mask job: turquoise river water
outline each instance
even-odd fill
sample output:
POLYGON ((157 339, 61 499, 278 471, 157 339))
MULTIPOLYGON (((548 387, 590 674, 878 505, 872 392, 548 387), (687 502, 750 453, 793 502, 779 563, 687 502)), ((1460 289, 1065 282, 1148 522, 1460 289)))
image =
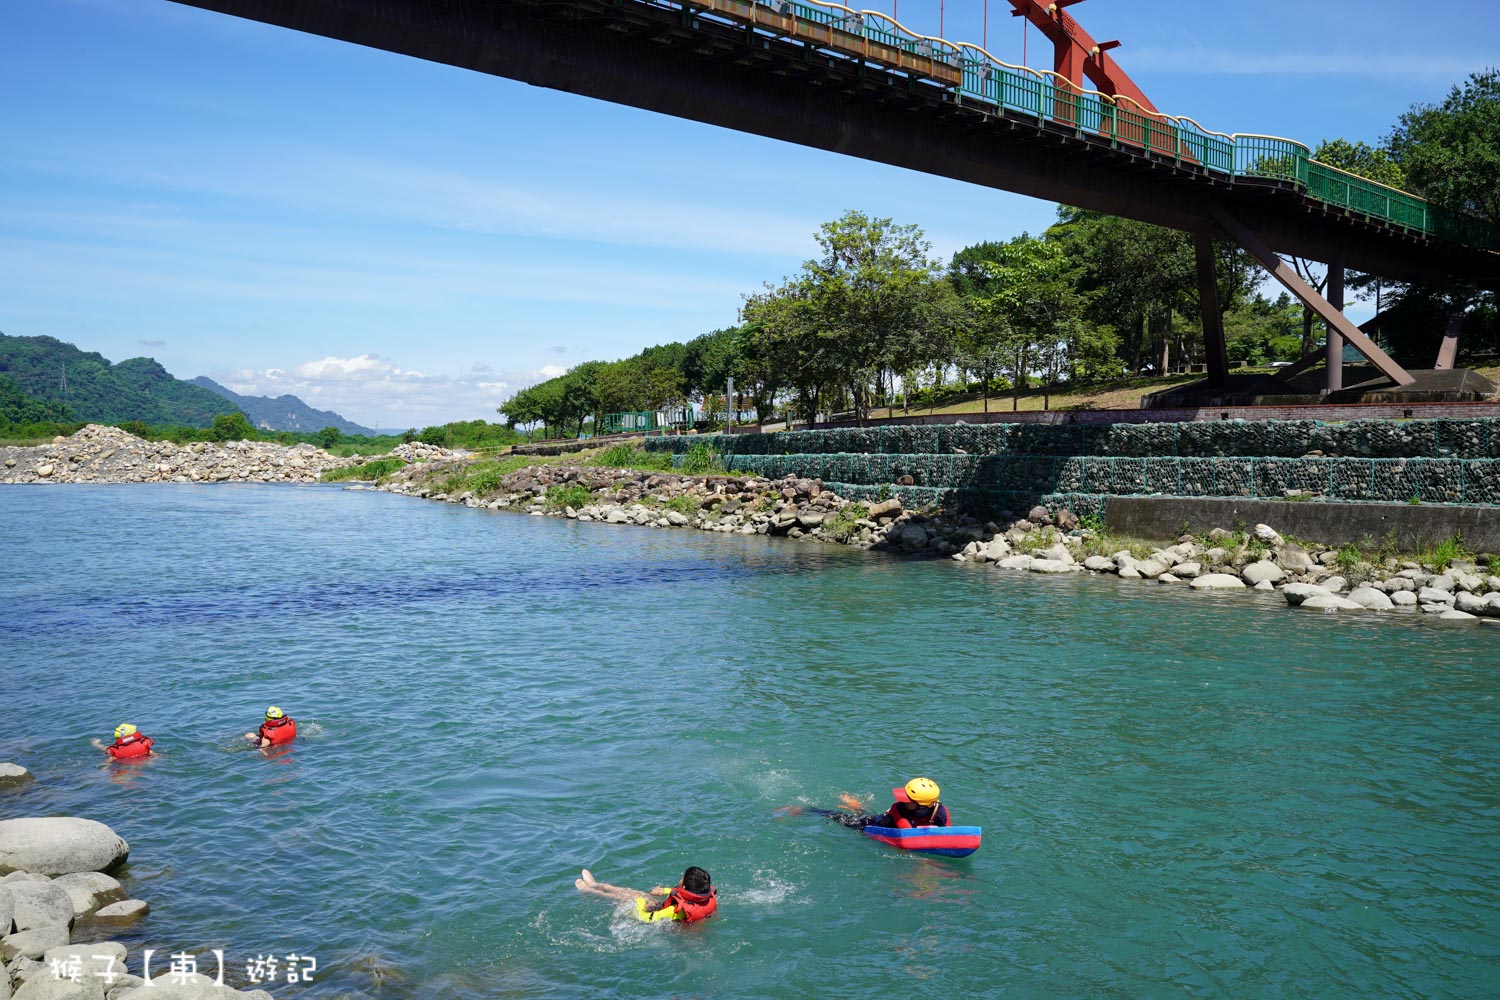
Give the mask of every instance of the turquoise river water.
POLYGON ((237 985, 256 957, 315 957, 314 983, 267 984, 281 997, 945 996, 1024 997, 1480 997, 1500 994, 1500 638, 1493 631, 1296 613, 1275 598, 1210 596, 1135 582, 1031 576, 770 539, 582 524, 329 488, 157 485, 0 489, 0 756, 37 772, 32 790, 0 798, 0 815, 73 814, 107 821, 132 844, 126 885, 153 908, 126 937, 134 972, 145 949, 194 955, 210 975, 219 948, 237 985), (783 804, 831 805, 843 790, 889 802, 889 788, 918 773, 937 779, 956 822, 984 826, 984 848, 957 862, 904 855, 814 816, 774 817, 783 804), (722 894, 719 916, 695 927, 647 926, 572 887, 580 867, 626 886, 673 882, 689 863, 709 868, 722 894), (154 736, 162 756, 140 766, 105 765, 88 743, 125 720, 154 736), (305 735, 287 752, 265 756, 240 740, 272 702, 300 720, 305 735))

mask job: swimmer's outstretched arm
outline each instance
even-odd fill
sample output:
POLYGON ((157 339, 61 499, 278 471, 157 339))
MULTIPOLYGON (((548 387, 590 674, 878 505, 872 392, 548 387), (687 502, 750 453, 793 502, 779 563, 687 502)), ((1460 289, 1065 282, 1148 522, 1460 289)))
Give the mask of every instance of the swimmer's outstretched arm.
POLYGON ((95 748, 101 751, 107 751, 108 748, 102 742, 99 738, 95 738, 91 740, 91 745, 95 748))

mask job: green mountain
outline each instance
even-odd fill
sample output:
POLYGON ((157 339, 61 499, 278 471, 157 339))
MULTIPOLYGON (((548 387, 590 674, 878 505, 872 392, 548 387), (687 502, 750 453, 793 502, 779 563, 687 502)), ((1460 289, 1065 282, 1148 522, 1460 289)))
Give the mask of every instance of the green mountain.
POLYGON ((216 415, 239 412, 235 405, 205 388, 175 378, 151 358, 132 358, 114 365, 97 353, 84 351, 51 337, 19 337, 0 334, 0 376, 32 400, 64 407, 78 420, 108 423, 136 420, 150 423, 209 427, 216 415))
POLYGON ((71 422, 75 419, 68 408, 54 403, 34 399, 24 393, 9 379, 0 375, 0 424, 22 424, 48 422, 71 422))
POLYGON ((218 394, 238 407, 257 428, 276 431, 316 432, 331 425, 346 435, 376 435, 375 431, 348 420, 335 412, 314 409, 294 395, 289 394, 273 397, 239 395, 203 375, 190 380, 194 384, 218 394))

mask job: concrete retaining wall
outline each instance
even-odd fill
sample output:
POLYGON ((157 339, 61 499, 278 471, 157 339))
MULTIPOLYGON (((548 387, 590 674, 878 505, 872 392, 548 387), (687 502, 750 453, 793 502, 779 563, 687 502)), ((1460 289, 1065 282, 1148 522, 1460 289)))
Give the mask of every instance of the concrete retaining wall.
POLYGON ((1200 533, 1215 527, 1230 529, 1264 522, 1284 534, 1335 545, 1359 542, 1380 543, 1393 534, 1398 549, 1413 550, 1460 535, 1471 550, 1500 554, 1500 509, 1433 505, 1408 505, 1295 502, 1207 498, 1109 497, 1104 504, 1104 523, 1111 531, 1148 540, 1173 540, 1186 529, 1200 533))

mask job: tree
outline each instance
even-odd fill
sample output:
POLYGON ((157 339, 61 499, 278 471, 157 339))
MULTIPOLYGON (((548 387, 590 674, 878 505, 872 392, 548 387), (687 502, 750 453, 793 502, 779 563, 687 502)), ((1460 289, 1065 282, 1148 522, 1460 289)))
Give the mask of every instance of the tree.
POLYGON ((337 427, 331 426, 326 426, 319 431, 316 436, 319 446, 325 450, 329 450, 339 443, 342 438, 342 434, 337 427))
POLYGON ((230 414, 221 414, 214 417, 210 434, 213 440, 223 442, 237 440, 253 440, 256 436, 256 431, 244 414, 237 411, 230 414))
POLYGON ((1082 266, 1060 240, 1044 240, 1023 234, 1006 244, 999 260, 984 262, 994 292, 979 297, 976 305, 980 314, 992 320, 1003 317, 1008 335, 995 346, 1010 370, 1014 387, 1013 408, 1018 408, 1019 388, 1033 370, 1040 373, 1045 387, 1044 406, 1050 407, 1050 389, 1064 376, 1112 354, 1114 345, 1113 332, 1088 322, 1084 316, 1091 297, 1077 288, 1082 266))
POLYGON ((888 374, 942 356, 956 320, 956 302, 948 285, 940 279, 939 264, 928 256, 932 247, 917 225, 897 225, 890 219, 873 218, 851 210, 833 222, 823 224, 816 238, 821 254, 803 265, 803 298, 825 347, 834 357, 858 418, 864 418, 872 392, 878 393, 888 374))
POLYGON ((1417 105, 1402 115, 1386 142, 1392 156, 1416 192, 1446 209, 1478 217, 1500 229, 1500 147, 1500 70, 1492 69, 1471 75, 1464 84, 1454 87, 1440 105, 1417 105))

